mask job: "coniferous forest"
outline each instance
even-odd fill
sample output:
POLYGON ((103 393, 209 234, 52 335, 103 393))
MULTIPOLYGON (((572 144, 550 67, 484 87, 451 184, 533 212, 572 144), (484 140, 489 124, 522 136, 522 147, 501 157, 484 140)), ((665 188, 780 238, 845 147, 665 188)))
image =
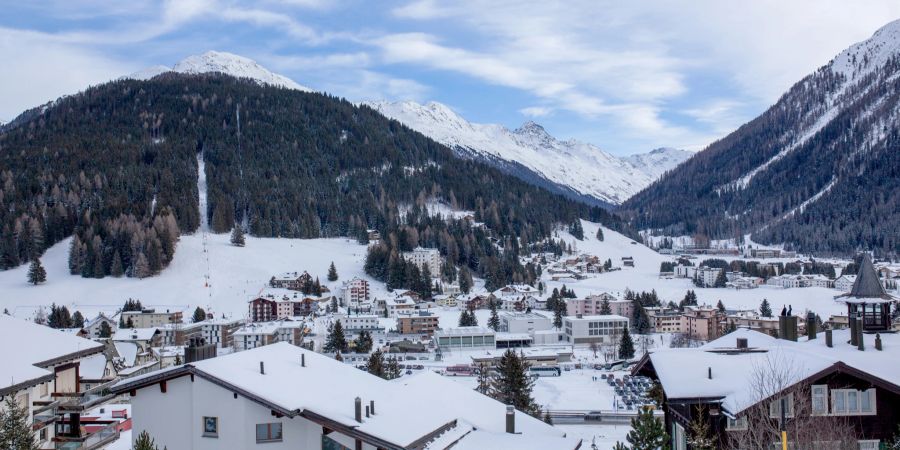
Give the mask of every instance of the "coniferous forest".
POLYGON ((548 238, 555 227, 583 217, 626 232, 621 221, 604 210, 563 198, 480 163, 459 158, 449 149, 373 111, 327 95, 277 88, 221 75, 185 75, 168 73, 148 81, 122 80, 101 85, 28 112, 0 130, 0 226, 0 268, 10 268, 29 261, 52 245, 74 234, 70 250, 70 272, 88 277, 118 276, 149 277, 166 267, 176 251, 178 235, 197 231, 202 213, 207 215, 212 232, 228 233, 237 222, 255 236, 304 238, 351 236, 365 242, 366 229, 380 230, 388 259, 417 245, 438 248, 455 263, 499 280, 528 279, 527 270, 514 261, 519 248, 548 238), (430 216, 424 206, 432 200, 474 213, 470 219, 441 220, 430 216), (197 171, 199 154, 204 158, 208 189, 208 211, 198 211, 197 171))

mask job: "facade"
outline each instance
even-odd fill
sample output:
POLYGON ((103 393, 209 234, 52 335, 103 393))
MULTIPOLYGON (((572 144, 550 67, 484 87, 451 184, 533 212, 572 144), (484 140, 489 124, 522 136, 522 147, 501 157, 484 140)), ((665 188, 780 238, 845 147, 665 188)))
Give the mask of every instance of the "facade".
POLYGON ((100 312, 97 317, 85 323, 83 329, 85 332, 87 337, 91 339, 101 339, 101 330, 103 322, 109 327, 110 333, 114 333, 118 327, 118 323, 113 319, 100 312))
POLYGON ((719 276, 723 269, 719 268, 715 268, 707 267, 703 266, 696 270, 696 276, 702 284, 702 286, 710 287, 714 286, 719 276))
POLYGON ((841 291, 848 292, 850 291, 856 279, 856 275, 842 275, 834 280, 834 288, 841 291))
POLYGON ((378 316, 374 315, 351 315, 347 316, 342 314, 336 314, 335 318, 340 321, 345 332, 352 333, 358 333, 364 330, 371 333, 374 332, 384 331, 383 327, 381 327, 378 316))
POLYGON ((287 343, 292 345, 299 346, 303 341, 305 326, 305 322, 283 321, 275 321, 277 322, 255 323, 247 324, 234 332, 233 337, 234 347, 235 351, 243 351, 265 346, 276 343, 281 342, 287 343))
POLYGON ((684 333, 693 338, 701 340, 712 340, 722 335, 723 329, 723 321, 725 317, 724 313, 720 312, 717 308, 704 305, 702 306, 686 306, 683 313, 683 319, 684 333))
POLYGON ((249 318, 250 322, 266 322, 278 319, 277 302, 273 299, 269 298, 259 297, 252 300, 248 303, 249 311, 249 318))
POLYGON ((352 280, 345 282, 342 288, 343 294, 343 301, 346 306, 353 307, 357 307, 362 304, 370 302, 370 291, 369 282, 355 276, 352 280))
POLYGON ((503 312, 499 314, 500 324, 500 330, 509 333, 525 333, 529 334, 537 331, 548 330, 552 328, 552 319, 539 313, 503 312))
POLYGON ((228 448, 303 449, 344 450, 408 449, 439 450, 454 448, 574 450, 582 446, 581 439, 566 438, 564 432, 480 394, 467 387, 428 371, 404 378, 403 383, 389 382, 323 355, 279 342, 273 345, 196 362, 120 382, 113 389, 114 394, 131 396, 133 430, 147 431, 160 447, 182 450, 207 450, 228 448))
POLYGON ((290 290, 299 291, 303 289, 303 286, 312 282, 312 277, 305 270, 302 274, 298 274, 298 272, 290 272, 271 277, 269 284, 271 288, 276 288, 288 289, 290 290))
POLYGON ((459 327, 445 328, 438 331, 433 335, 438 347, 445 350, 452 349, 491 348, 496 348, 496 334, 492 329, 476 326, 470 326, 466 327, 459 327))
POLYGON ((177 310, 172 310, 158 311, 155 309, 144 309, 141 311, 122 311, 121 316, 122 320, 127 323, 130 320, 134 328, 146 328, 159 327, 168 324, 178 324, 183 323, 183 311, 177 310))
POLYGON ((769 335, 773 336, 777 336, 779 332, 779 321, 777 317, 763 317, 756 311, 742 311, 727 316, 726 320, 726 324, 733 325, 738 328, 744 328, 769 335))
POLYGON ((397 315, 397 329, 400 334, 432 335, 439 327, 439 317, 428 312, 420 311, 410 314, 397 315))
POLYGON ((168 346, 183 346, 192 338, 202 338, 203 342, 214 345, 218 348, 230 348, 233 344, 233 333, 245 324, 243 319, 215 318, 199 322, 181 325, 171 324, 159 328, 161 345, 168 346))
POLYGON ((794 275, 786 274, 781 276, 770 277, 765 283, 769 285, 785 288, 823 287, 828 288, 834 287, 834 281, 822 275, 794 275))
POLYGON ((629 325, 629 320, 623 316, 613 315, 592 315, 588 316, 578 315, 576 316, 568 316, 563 318, 564 339, 566 343, 573 344, 585 344, 596 343, 603 344, 613 342, 619 339, 629 325))
POLYGON ((574 316, 578 314, 587 315, 601 315, 602 306, 604 301, 608 302, 611 314, 629 317, 633 317, 633 302, 628 300, 623 300, 609 293, 604 293, 597 295, 590 295, 586 297, 578 299, 566 299, 567 315, 574 316))
POLYGON ((416 247, 413 251, 402 253, 403 258, 419 267, 420 271, 427 267, 432 275, 440 274, 441 264, 441 257, 438 249, 416 247))
POLYGON ((684 333, 686 321, 680 311, 657 307, 645 308, 648 317, 650 321, 650 325, 654 333, 684 333))
POLYGON ((375 313, 382 317, 391 318, 395 318, 402 314, 408 314, 416 309, 416 303, 411 297, 405 296, 392 297, 394 298, 380 299, 376 300, 376 308, 375 313))

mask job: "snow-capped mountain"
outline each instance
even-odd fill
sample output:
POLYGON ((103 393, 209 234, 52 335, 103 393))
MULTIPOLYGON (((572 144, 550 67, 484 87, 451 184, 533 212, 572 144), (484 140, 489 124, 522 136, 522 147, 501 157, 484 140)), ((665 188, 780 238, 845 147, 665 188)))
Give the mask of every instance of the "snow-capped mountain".
POLYGON ((189 56, 175 64, 172 68, 162 65, 153 66, 131 74, 127 78, 146 80, 167 72, 175 72, 189 74, 196 74, 217 72, 241 78, 249 78, 268 85, 306 91, 312 90, 297 83, 285 76, 271 72, 249 58, 225 52, 209 51, 201 55, 195 55, 189 56))
POLYGON ((752 232, 754 241, 766 244, 786 244, 806 252, 851 252, 861 248, 896 253, 899 248, 893 232, 900 223, 900 158, 896 158, 900 135, 900 23, 900 19, 884 26, 868 39, 849 47, 823 66, 794 85, 771 108, 661 178, 659 182, 625 202, 624 208, 638 228, 661 230, 670 235, 704 232, 712 238, 730 238, 752 232))
POLYGON ((539 125, 530 121, 514 130, 495 124, 479 124, 469 122, 445 105, 432 101, 423 105, 412 101, 396 102, 365 102, 368 106, 439 142, 451 147, 464 156, 482 159, 524 179, 582 199, 591 199, 607 204, 619 204, 649 184, 664 172, 674 167, 690 156, 690 152, 672 149, 659 149, 647 154, 621 158, 609 154, 594 145, 574 140, 562 141, 550 135, 539 125))

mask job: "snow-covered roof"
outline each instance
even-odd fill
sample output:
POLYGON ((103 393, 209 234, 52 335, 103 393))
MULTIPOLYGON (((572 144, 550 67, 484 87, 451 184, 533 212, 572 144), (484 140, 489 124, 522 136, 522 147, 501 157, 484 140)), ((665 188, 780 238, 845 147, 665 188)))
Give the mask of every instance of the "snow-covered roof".
POLYGON ((482 335, 494 335, 495 333, 493 330, 485 327, 473 326, 465 326, 461 327, 450 327, 441 329, 434 334, 437 336, 459 336, 482 335))
POLYGON ((233 332, 232 335, 262 335, 275 334, 279 329, 298 328, 302 328, 305 326, 305 322, 301 321, 274 321, 272 322, 257 322, 245 325, 233 332))
POLYGON ((149 328, 128 328, 118 329, 113 336, 112 341, 149 341, 158 333, 158 329, 154 327, 149 328))
POLYGON ((627 321, 628 319, 622 316, 618 315, 584 315, 580 317, 576 316, 568 316, 564 317, 564 320, 577 321, 604 321, 623 320, 627 321))
POLYGON ((114 342, 114 345, 121 361, 126 367, 130 367, 135 364, 138 351, 138 345, 132 342, 114 342))
POLYGON ((4 314, 0 314, 0 340, 6 344, 0 347, 0 379, 0 390, 52 375, 45 367, 67 360, 77 359, 102 352, 104 348, 102 344, 25 320, 15 318, 4 314))
MULTIPOLYGON (((125 392, 166 376, 174 376, 187 370, 201 378, 211 377, 228 386, 243 391, 249 397, 289 416, 301 415, 313 419, 321 417, 369 436, 403 447, 446 427, 459 419, 464 419, 487 431, 502 432, 505 428, 505 406, 462 385, 428 372, 389 382, 323 355, 285 343, 278 343, 251 350, 235 353, 153 373, 120 382, 114 388, 114 392, 125 392), (375 402, 376 414, 357 422, 354 417, 354 401, 358 396, 366 406, 371 401, 375 402), (340 386, 340 389, 289 389, 299 384, 309 386, 340 386), (265 373, 260 373, 260 362, 264 363, 265 373), (301 355, 305 355, 305 366, 301 366, 301 355)), ((563 433, 538 420, 516 412, 517 431, 535 435, 562 438, 563 433)), ((546 448, 566 448, 552 445, 546 448)))
POLYGON ((89 380, 100 380, 104 378, 107 361, 106 354, 98 354, 92 355, 81 360, 79 366, 79 376, 84 379, 89 380))
POLYGON ((873 350, 872 335, 865 335, 869 350, 860 352, 856 346, 845 344, 849 339, 849 330, 833 330, 834 348, 826 347, 824 336, 818 339, 798 342, 776 339, 759 332, 744 329, 715 340, 699 348, 683 349, 663 349, 650 353, 649 358, 668 398, 673 399, 703 398, 720 401, 724 409, 732 414, 736 414, 762 400, 754 389, 754 377, 758 377, 761 370, 777 371, 785 386, 791 386, 840 363, 868 374, 900 388, 900 373, 896 369, 896 360, 900 352, 900 336, 893 334, 881 334, 883 351, 873 350), (747 338, 750 351, 740 352, 736 351, 726 352, 721 350, 736 348, 736 338, 747 338))

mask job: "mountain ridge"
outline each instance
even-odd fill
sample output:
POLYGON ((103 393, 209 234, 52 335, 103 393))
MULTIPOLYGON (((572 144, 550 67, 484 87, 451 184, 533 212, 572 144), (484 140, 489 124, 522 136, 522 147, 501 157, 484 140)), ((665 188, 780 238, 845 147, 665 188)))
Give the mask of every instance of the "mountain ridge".
POLYGON ((189 55, 170 68, 164 65, 155 65, 123 77, 133 79, 145 81, 161 74, 171 72, 187 74, 221 73, 239 78, 248 78, 267 85, 309 92, 313 90, 300 84, 287 77, 270 71, 249 58, 226 52, 211 50, 199 55, 189 55))

